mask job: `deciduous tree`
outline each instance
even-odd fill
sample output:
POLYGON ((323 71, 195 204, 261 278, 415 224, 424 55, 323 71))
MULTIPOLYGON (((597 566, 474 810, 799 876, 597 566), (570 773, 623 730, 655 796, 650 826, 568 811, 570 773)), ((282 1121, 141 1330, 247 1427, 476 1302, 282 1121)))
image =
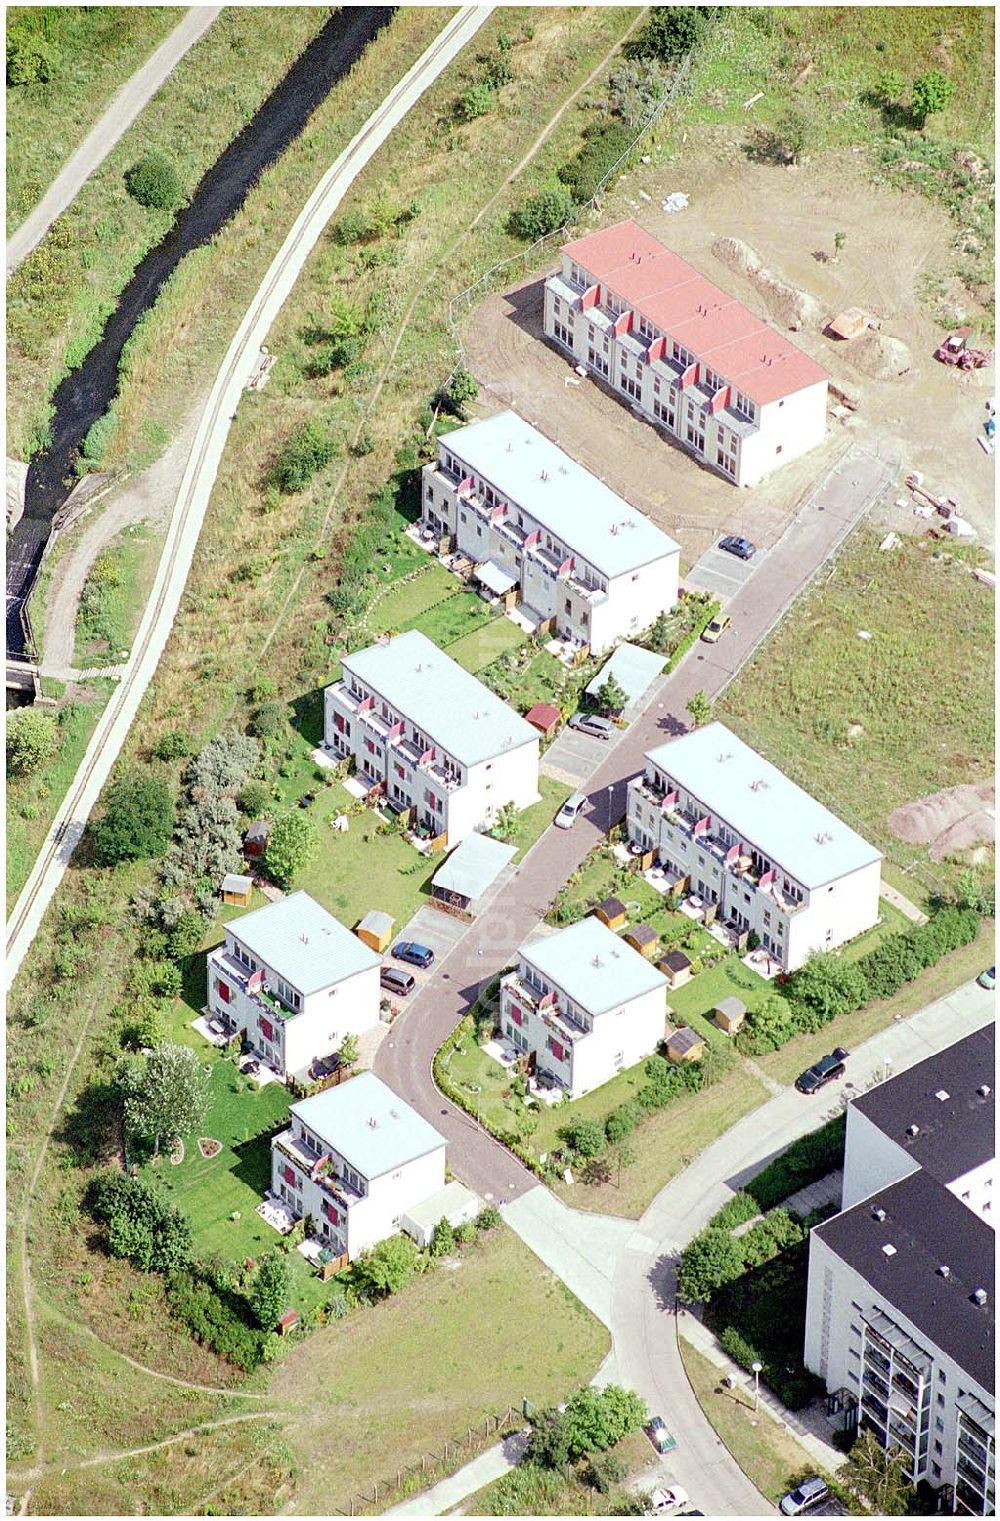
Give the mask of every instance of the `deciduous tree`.
POLYGON ((203 1119, 208 1104, 209 1090, 208 1078, 192 1048, 171 1044, 155 1046, 145 1061, 133 1061, 124 1065, 120 1074, 126 1129, 132 1136, 153 1142, 155 1152, 159 1151, 161 1143, 170 1143, 192 1133, 203 1119))

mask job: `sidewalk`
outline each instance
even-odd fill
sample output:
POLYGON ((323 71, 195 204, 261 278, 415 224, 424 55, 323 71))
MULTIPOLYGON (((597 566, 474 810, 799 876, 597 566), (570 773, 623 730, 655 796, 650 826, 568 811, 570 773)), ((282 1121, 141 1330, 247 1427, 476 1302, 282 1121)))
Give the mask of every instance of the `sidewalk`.
MULTIPOLYGON (((818 1401, 800 1412, 791 1412, 762 1383, 759 1392, 759 1408, 796 1439, 820 1467, 833 1474, 846 1462, 845 1456, 829 1440, 834 1428, 827 1420, 818 1401)), ((726 1375, 732 1378, 736 1389, 753 1390, 753 1375, 748 1373, 722 1350, 713 1334, 690 1312, 678 1319, 678 1333, 726 1375)))
POLYGON ((447 1478, 413 1498, 387 1510, 386 1515, 441 1516, 484 1486, 501 1477, 519 1462, 525 1447, 525 1434, 519 1432, 510 1436, 447 1478))

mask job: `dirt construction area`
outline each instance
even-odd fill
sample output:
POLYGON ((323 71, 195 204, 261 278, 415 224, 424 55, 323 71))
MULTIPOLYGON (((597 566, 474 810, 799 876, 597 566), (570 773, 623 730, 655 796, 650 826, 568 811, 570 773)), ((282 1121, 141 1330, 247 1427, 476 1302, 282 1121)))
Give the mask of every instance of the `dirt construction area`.
MULTIPOLYGON (((481 411, 513 407, 679 540, 685 570, 720 533, 742 533, 767 549, 779 537, 804 495, 851 441, 900 464, 899 491, 905 471, 920 470, 930 491, 955 498, 988 547, 993 548, 993 462, 976 443, 986 401, 994 392, 994 367, 968 374, 946 369, 932 358, 943 334, 920 303, 916 290, 923 272, 945 267, 956 230, 942 210, 916 194, 905 194, 867 178, 861 159, 847 150, 792 168, 750 164, 736 142, 718 141, 670 164, 641 165, 624 177, 590 226, 604 226, 629 215, 813 356, 858 406, 841 417, 831 416, 827 438, 819 448, 779 470, 755 488, 739 490, 672 444, 596 380, 576 377, 566 359, 542 337, 542 280, 537 275, 487 299, 461 322, 467 362, 481 384, 481 411), (843 342, 823 334, 827 320, 849 306, 861 306, 881 320, 881 331, 843 342), (689 205, 681 213, 665 214, 660 203, 674 189, 688 193, 689 205), (833 259, 834 231, 847 235, 840 256, 833 259)), ((889 517, 898 532, 926 528, 908 502, 889 517)))

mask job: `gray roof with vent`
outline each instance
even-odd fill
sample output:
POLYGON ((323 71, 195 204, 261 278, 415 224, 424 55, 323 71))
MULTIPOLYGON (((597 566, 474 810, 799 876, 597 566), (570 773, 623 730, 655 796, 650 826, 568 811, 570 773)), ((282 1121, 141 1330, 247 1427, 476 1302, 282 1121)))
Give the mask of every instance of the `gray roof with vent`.
POLYGON ((658 988, 665 988, 667 980, 649 961, 594 916, 590 916, 521 948, 519 954, 549 982, 561 989, 566 996, 592 1015, 597 1016, 658 988))
POLYGON ((336 1151, 366 1179, 373 1179, 444 1146, 446 1139, 373 1073, 363 1073, 337 1086, 292 1105, 290 1110, 331 1149, 336 1151))
POLYGON ((380 958, 306 892, 300 890, 230 921, 226 928, 252 955, 306 997, 380 963, 380 958))
POLYGON ((919 1170, 815 1228, 814 1235, 864 1278, 891 1319, 894 1310, 911 1324, 915 1341, 933 1344, 954 1361, 987 1392, 994 1389, 994 1234, 990 1226, 923 1169, 919 1170), (986 1303, 980 1307, 972 1297, 977 1289, 986 1290, 986 1303), (885 1219, 876 1219, 874 1210, 885 1210, 885 1219), (950 1270, 947 1278, 938 1271, 944 1265, 950 1270))
POLYGON ((822 886, 882 859, 879 851, 717 720, 645 753, 646 758, 703 805, 708 813, 724 822, 808 890, 822 886))

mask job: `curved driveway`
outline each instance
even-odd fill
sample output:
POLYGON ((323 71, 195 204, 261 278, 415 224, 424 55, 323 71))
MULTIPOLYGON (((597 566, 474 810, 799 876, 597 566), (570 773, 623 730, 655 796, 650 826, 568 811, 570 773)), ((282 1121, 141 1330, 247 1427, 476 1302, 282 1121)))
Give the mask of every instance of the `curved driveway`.
POLYGON ((262 343, 328 221, 352 183, 403 118, 490 16, 493 6, 481 5, 459 9, 404 77, 389 89, 383 102, 323 176, 292 227, 251 302, 217 376, 200 422, 175 506, 153 588, 124 675, 97 726, 80 767, 49 832, 7 925, 6 985, 9 989, 86 825, 86 821, 115 762, 165 646, 182 595, 229 430, 243 387, 257 360, 262 343))
POLYGON ((101 163, 193 44, 204 35, 219 14, 221 7, 195 5, 116 94, 107 109, 57 175, 41 199, 6 242, 6 272, 9 277, 40 242, 56 218, 69 206, 81 187, 101 163))

